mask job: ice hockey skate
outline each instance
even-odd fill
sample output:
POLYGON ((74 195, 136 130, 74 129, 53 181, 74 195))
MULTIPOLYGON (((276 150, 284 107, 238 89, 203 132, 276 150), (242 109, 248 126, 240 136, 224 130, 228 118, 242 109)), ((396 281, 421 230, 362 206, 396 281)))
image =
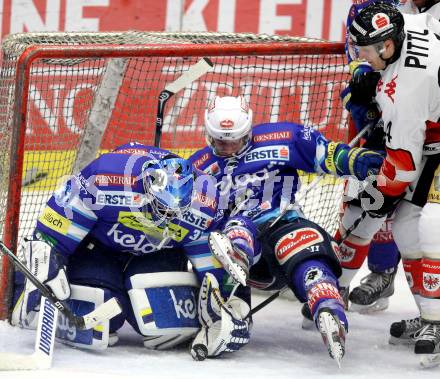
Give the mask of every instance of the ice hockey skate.
POLYGON ((316 324, 331 357, 336 360, 339 367, 341 367, 341 361, 345 353, 345 342, 346 326, 337 315, 335 311, 330 308, 325 307, 320 310, 317 316, 316 324))
POLYGON ((350 310, 355 312, 364 313, 371 313, 387 309, 389 304, 389 297, 393 295, 394 291, 394 280, 396 272, 390 273, 376 273, 372 272, 362 279, 359 286, 354 288, 349 295, 349 299, 351 302, 350 310))
POLYGON ((233 247, 231 242, 227 236, 222 233, 217 231, 210 232, 208 239, 209 247, 214 255, 220 262, 236 282, 246 286, 246 281, 249 276, 249 260, 245 252, 236 247, 233 247))
POLYGON ((307 302, 302 305, 301 311, 302 317, 303 315, 302 326, 301 324, 302 329, 307 330, 312 330, 315 326, 311 312, 307 302))
POLYGON ((415 353, 420 355, 420 363, 422 367, 427 368, 436 366, 440 364, 440 324, 436 323, 425 323, 422 329, 415 333, 415 353))
POLYGON ((417 318, 403 320, 396 322, 392 323, 390 329, 390 334, 389 343, 396 345, 404 345, 406 344, 411 345, 416 343, 415 334, 424 327, 424 324, 420 317, 415 317, 417 318))
MULTIPOLYGON (((303 318, 301 327, 305 330, 310 330, 314 329, 315 325, 308 303, 304 303, 302 306, 301 311, 303 318)), ((339 291, 344 302, 345 306, 345 310, 348 310, 348 300, 349 288, 345 287, 341 287, 339 291)))

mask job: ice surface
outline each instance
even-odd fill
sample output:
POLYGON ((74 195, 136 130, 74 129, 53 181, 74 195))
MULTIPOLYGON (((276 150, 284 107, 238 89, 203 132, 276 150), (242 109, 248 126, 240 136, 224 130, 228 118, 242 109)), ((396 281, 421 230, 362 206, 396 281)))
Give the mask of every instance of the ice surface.
MULTIPOLYGON (((301 329, 300 303, 282 299, 278 299, 255 315, 251 343, 239 352, 227 355, 219 359, 212 359, 201 362, 193 361, 185 349, 170 352, 150 351, 143 348, 142 341, 127 325, 123 328, 118 345, 101 352, 80 351, 56 342, 54 356, 53 367, 50 371, 6 372, 0 373, 0 377, 9 378, 79 379, 98 378, 141 378, 146 379, 179 378, 198 379, 287 378, 292 379, 329 378, 410 378, 437 377, 440 373, 440 367, 425 370, 419 367, 419 360, 410 347, 389 345, 387 341, 389 326, 393 321, 416 316, 417 311, 408 288, 401 267, 396 280, 396 291, 390 302, 390 307, 384 312, 368 315, 349 313, 350 330, 347 337, 346 354, 342 362, 342 368, 338 369, 336 364, 329 356, 317 331, 305 331, 301 329)), ((11 327, 5 322, 0 322, 0 351, 16 352, 28 354, 32 353, 35 332, 11 327)), ((254 305, 265 298, 257 295, 254 299, 254 305)))

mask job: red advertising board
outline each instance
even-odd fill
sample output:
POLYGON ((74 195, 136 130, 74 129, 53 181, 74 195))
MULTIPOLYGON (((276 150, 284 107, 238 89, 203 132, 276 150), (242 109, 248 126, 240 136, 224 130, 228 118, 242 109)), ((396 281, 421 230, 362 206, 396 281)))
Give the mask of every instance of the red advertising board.
POLYGON ((346 16, 352 0, 149 0, 0 0, 1 24, 2 35, 19 32, 36 31, 99 31, 122 30, 179 31, 207 31, 246 32, 305 36, 339 41, 343 39, 346 16))
MULTIPOLYGON (((342 108, 338 102, 346 74, 337 66, 332 70, 323 68, 323 62, 308 60, 304 57, 289 58, 249 57, 232 62, 226 57, 211 57, 215 68, 189 87, 175 95, 166 106, 161 147, 174 148, 197 148, 205 145, 203 131, 205 106, 216 95, 235 95, 244 94, 250 101, 254 114, 253 124, 281 121, 298 122, 320 130, 331 138, 344 125, 342 108), (333 135, 327 134, 331 130, 333 135)), ((99 63, 91 69, 86 62, 66 71, 54 67, 44 70, 33 69, 29 102, 30 108, 26 141, 29 149, 69 149, 80 137, 87 122, 101 72, 99 63), (41 139, 51 140, 50 145, 41 144, 41 139), (48 69, 52 74, 48 76, 43 75, 48 69)), ((163 60, 153 58, 130 61, 109 119, 101 148, 108 149, 132 140, 152 145, 154 138, 156 111, 159 93, 163 89, 161 83, 170 83, 179 76, 178 72, 187 70, 189 64, 181 65, 178 59, 167 58, 163 60)), ((341 56, 339 64, 344 60, 341 56)))

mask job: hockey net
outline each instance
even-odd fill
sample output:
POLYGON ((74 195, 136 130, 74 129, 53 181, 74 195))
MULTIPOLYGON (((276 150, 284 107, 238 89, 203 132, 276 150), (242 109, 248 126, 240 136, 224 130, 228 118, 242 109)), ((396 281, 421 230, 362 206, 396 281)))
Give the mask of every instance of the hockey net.
MULTIPOLYGON (((0 203, 1 238, 14 250, 23 237, 31 235, 38 216, 48 198, 65 177, 90 161, 98 154, 130 141, 153 145, 158 95, 165 85, 178 77, 202 57, 208 57, 214 64, 213 69, 173 97, 166 106, 161 146, 184 156, 205 145, 203 115, 207 102, 216 95, 246 95, 254 112, 254 123, 282 121, 298 122, 320 130, 327 138, 346 141, 348 132, 346 117, 339 100, 339 94, 347 79, 342 44, 300 38, 245 34, 207 33, 165 33, 125 32, 121 33, 24 33, 10 36, 3 41, 3 57, 0 84, 0 203)), ((303 202, 305 215, 333 234, 337 226, 342 187, 341 181, 326 177, 314 190, 308 192, 303 202)), ((0 318, 6 318, 10 289, 10 266, 4 257, 1 265, 0 318)), ((310 182, 312 176, 302 175, 305 184, 310 182)), ((301 191, 308 191, 304 184, 301 191)))

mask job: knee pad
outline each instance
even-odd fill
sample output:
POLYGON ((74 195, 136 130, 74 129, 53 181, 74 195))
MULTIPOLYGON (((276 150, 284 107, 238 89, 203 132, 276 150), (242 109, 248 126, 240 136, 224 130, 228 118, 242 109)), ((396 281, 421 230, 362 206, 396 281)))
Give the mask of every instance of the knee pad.
POLYGON ((322 261, 318 259, 309 259, 303 261, 297 265, 291 275, 292 290, 300 302, 304 302, 308 300, 308 294, 312 288, 316 287, 319 284, 330 284, 337 288, 338 284, 338 281, 332 270, 326 261, 322 261))
MULTIPOLYGON (((59 313, 56 335, 57 340, 65 344, 85 349, 100 350, 107 348, 109 346, 110 326, 110 320, 107 320, 92 329, 86 330, 80 330, 70 324, 67 318, 63 315, 59 313)), ((93 311, 98 306, 110 299, 114 295, 110 290, 79 285, 71 285, 71 296, 67 303, 75 314, 81 316, 93 311)), ((118 315, 114 319, 119 318, 122 320, 121 327, 126 316, 118 315)))
POLYGON ((412 259, 416 259, 420 258, 421 247, 420 247, 419 224, 422 208, 406 201, 402 201, 399 205, 396 212, 393 224, 393 236, 399 250, 403 258, 412 259))
POLYGON ((293 271, 298 264, 305 260, 314 258, 326 260, 338 278, 341 274, 341 268, 337 254, 337 243, 330 237, 326 231, 313 222, 303 219, 299 219, 292 222, 285 224, 273 231, 269 237, 269 244, 274 247, 274 251, 276 259, 281 266, 288 278, 290 278, 293 271))
POLYGON ((440 259, 440 234, 438 230, 438 225, 440 225, 440 203, 427 203, 422 209, 420 218, 418 228, 420 239, 420 246, 423 253, 424 257, 428 257, 432 259, 440 259))
POLYGON ((135 274, 128 279, 128 292, 135 320, 128 320, 132 325, 144 338, 144 346, 153 349, 165 349, 173 347, 191 338, 197 332, 200 327, 197 315, 198 282, 195 274, 186 272, 162 272, 158 273, 135 274))

